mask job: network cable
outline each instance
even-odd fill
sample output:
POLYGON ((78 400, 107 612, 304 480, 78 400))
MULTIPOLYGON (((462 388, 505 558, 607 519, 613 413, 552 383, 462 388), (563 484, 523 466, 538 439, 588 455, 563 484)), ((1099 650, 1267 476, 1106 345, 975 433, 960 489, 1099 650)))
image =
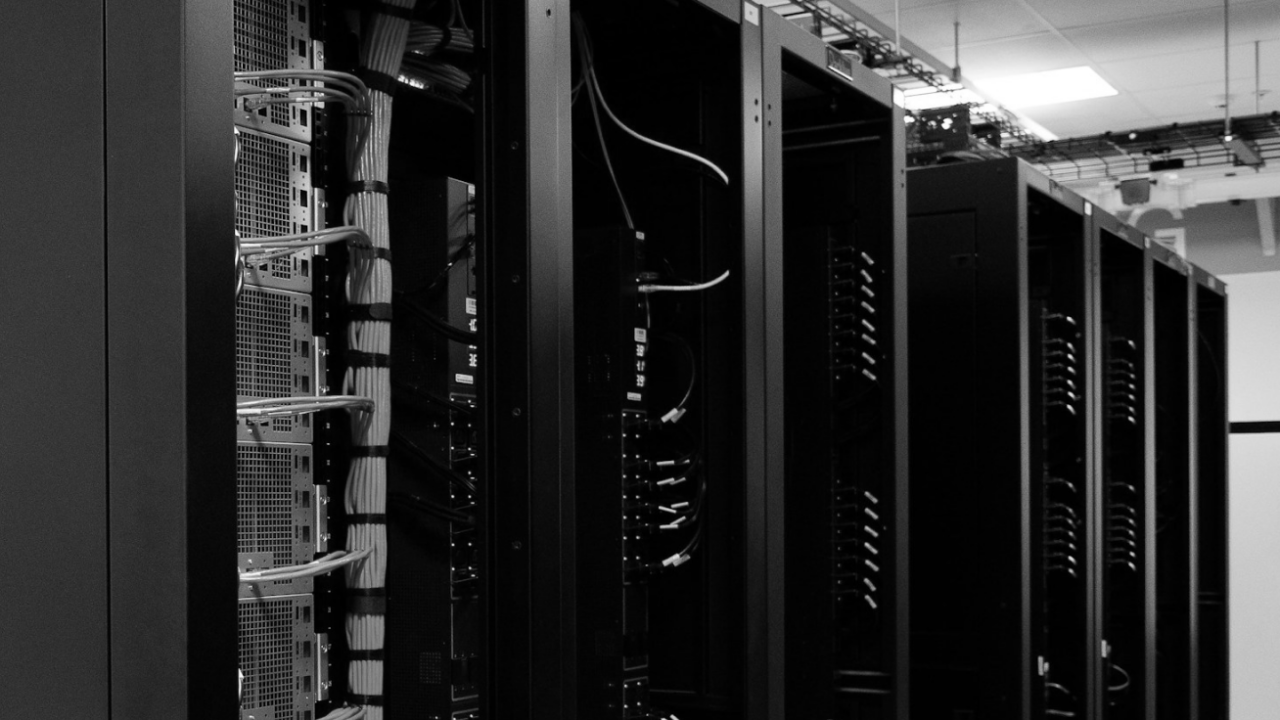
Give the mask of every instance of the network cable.
MULTIPOLYGON (((383 0, 369 17, 359 54, 361 73, 378 87, 369 90, 367 106, 358 112, 370 113, 359 133, 349 133, 348 144, 352 189, 343 208, 344 225, 364 227, 371 241, 372 268, 366 282, 349 279, 350 301, 355 307, 387 307, 392 301, 387 187, 393 90, 402 64, 415 0, 383 0)), ((347 588, 358 593, 375 593, 386 587, 386 524, 387 494, 387 459, 384 451, 390 439, 391 384, 387 363, 391 350, 391 326, 388 318, 370 315, 352 319, 348 326, 348 347, 370 361, 349 368, 343 384, 347 391, 372 398, 375 404, 367 422, 352 427, 353 457, 350 464, 345 488, 344 507, 351 521, 347 535, 347 550, 373 549, 368 561, 347 567, 347 588)), ((385 646, 386 612, 372 603, 359 611, 352 609, 345 616, 345 632, 348 649, 365 657, 348 665, 348 687, 354 704, 364 706, 368 720, 383 720, 383 663, 380 652, 385 646)))
POLYGON ((365 549, 351 552, 339 550, 304 564, 286 566, 254 571, 243 571, 238 574, 240 583, 254 584, 306 578, 326 574, 364 559, 372 553, 372 549, 365 549))

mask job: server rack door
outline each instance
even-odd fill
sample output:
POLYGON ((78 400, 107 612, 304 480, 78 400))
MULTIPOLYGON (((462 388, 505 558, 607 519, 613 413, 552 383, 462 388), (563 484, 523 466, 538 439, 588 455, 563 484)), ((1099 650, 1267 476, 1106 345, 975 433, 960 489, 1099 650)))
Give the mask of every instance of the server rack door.
POLYGON ((0 363, 6 400, 0 411, 0 453, 5 467, 0 485, 0 541, 8 550, 2 563, 0 673, 5 679, 6 715, 106 718, 110 707, 108 461, 105 229, 104 3, 52 3, 12 4, 0 29, 6 59, 0 78, 12 105, 0 121, 6 141, 5 163, 0 164, 0 186, 3 190, 5 263, 0 268, 0 298, 8 311, 0 322, 0 363), (76 678, 76 692, 67 692, 66 678, 76 678))
POLYGON ((1099 402, 1100 444, 1097 456, 1099 485, 1096 497, 1099 569, 1098 583, 1101 656, 1097 713, 1108 718, 1148 718, 1155 712, 1149 701, 1154 697, 1154 582, 1153 545, 1154 481, 1152 422, 1146 411, 1151 399, 1148 388, 1153 378, 1147 358, 1153 353, 1149 340, 1150 299, 1146 239, 1095 209, 1094 226, 1100 249, 1099 402))
POLYGON ((1180 258, 1162 249, 1152 247, 1154 301, 1156 474, 1156 519, 1155 536, 1157 572, 1157 715, 1162 718, 1184 719, 1193 717, 1191 680, 1192 644, 1192 569, 1190 536, 1193 519, 1191 513, 1190 377, 1193 346, 1190 337, 1187 266, 1180 258))
POLYGON ((109 545, 111 557, 112 715, 121 717, 233 715, 237 708, 236 585, 232 561, 236 539, 234 432, 234 298, 232 165, 234 142, 231 125, 233 46, 231 2, 109 2, 105 8, 107 375, 109 443, 109 545))
POLYGON ((1194 381, 1196 466, 1196 491, 1191 501, 1197 505, 1195 539, 1196 584, 1194 588, 1197 619, 1194 662, 1199 688, 1198 716, 1203 720, 1221 720, 1229 717, 1228 572, 1227 376, 1226 339, 1227 296, 1222 282, 1196 267, 1193 272, 1194 342, 1197 357, 1194 381))
POLYGON ((1033 691, 1033 675, 1042 668, 1041 647, 1032 630, 1040 615, 1033 606, 1032 584, 1042 565, 1032 554, 1032 423, 1030 363, 1033 344, 1029 302, 1027 188, 1018 165, 1010 161, 911 170, 909 174, 908 294, 910 318, 910 432, 912 445, 930 449, 915 456, 911 468, 911 663, 913 688, 930 688, 913 696, 912 717, 929 718, 944 714, 1002 717, 1030 717, 1044 705, 1033 691))

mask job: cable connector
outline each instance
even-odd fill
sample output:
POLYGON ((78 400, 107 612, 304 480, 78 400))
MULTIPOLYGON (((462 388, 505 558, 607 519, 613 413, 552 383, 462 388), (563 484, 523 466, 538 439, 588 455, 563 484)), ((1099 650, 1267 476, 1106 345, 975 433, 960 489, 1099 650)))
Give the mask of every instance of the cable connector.
POLYGON ((692 558, 685 552, 679 552, 663 560, 660 564, 664 567, 677 567, 692 558))
POLYGON ((661 423, 668 423, 676 424, 687 412, 683 407, 676 407, 661 416, 661 423))

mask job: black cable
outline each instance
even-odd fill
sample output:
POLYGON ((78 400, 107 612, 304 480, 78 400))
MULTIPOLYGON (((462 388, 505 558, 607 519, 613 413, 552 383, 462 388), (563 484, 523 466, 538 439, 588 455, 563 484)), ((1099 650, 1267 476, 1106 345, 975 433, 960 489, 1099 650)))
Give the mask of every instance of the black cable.
POLYGON ((390 494, 389 499, 402 506, 446 521, 470 525, 474 525, 474 518, 470 516, 429 499, 406 493, 396 492, 390 494))
POLYGON ((469 416, 474 414, 475 409, 470 406, 437 396, 429 391, 416 385, 400 379, 393 375, 392 382, 393 386, 407 391, 414 396, 421 398, 444 409, 463 413, 469 416))
POLYGON ((635 226, 612 164, 603 132, 603 125, 600 119, 595 87, 590 74, 593 66, 592 54, 584 22, 579 13, 575 12, 571 15, 574 35, 578 38, 579 50, 579 72, 585 80, 589 103, 597 135, 608 172, 616 192, 628 228, 634 230, 635 226))
POLYGON ((422 321, 430 328, 447 339, 463 344, 476 346, 480 345, 480 335, 453 326, 429 311, 424 307, 401 292, 395 292, 397 302, 403 307, 411 311, 413 315, 422 321))
POLYGON ((447 466, 433 455, 410 440, 401 432, 392 429, 390 437, 392 443, 406 450, 429 469, 435 472, 442 478, 460 485, 473 495, 477 493, 477 488, 471 479, 447 466))
POLYGON ((446 277, 450 271, 463 257, 471 248, 476 240, 476 235, 473 233, 468 235, 463 243, 450 257, 446 265, 430 283, 426 287, 422 292, 429 293, 446 277))

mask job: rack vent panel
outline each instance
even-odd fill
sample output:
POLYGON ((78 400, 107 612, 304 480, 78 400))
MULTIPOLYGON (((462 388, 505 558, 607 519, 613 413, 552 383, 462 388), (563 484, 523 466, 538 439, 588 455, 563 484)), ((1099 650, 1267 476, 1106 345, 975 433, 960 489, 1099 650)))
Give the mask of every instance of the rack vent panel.
MULTIPOLYGON (((311 49, 309 23, 309 3, 304 0, 234 0, 234 70, 239 71, 253 71, 312 68, 322 66, 315 57, 316 51, 311 49)), ((237 123, 294 138, 305 142, 310 140, 310 106, 294 104, 275 104, 255 107, 239 100, 234 117, 237 123)), ((239 82, 237 88, 276 86, 275 82, 239 82)))
POLYGON ((293 595, 239 600, 239 665, 244 677, 241 705, 242 717, 253 715, 281 720, 294 720, 314 713, 314 668, 315 638, 313 626, 313 604, 311 595, 293 595))
MULTIPOLYGON (((241 239, 273 237, 320 229, 314 218, 313 207, 317 200, 311 172, 311 153, 308 145, 241 128, 237 130, 238 156, 235 166, 236 229, 241 239)), ((310 265, 313 250, 305 249, 298 252, 259 263, 247 263, 246 281, 252 284, 302 291, 311 290, 310 265)))
MULTIPOLYGON (((237 446, 237 514, 238 522, 237 545, 241 568, 248 569, 252 558, 254 570, 308 563, 315 553, 315 505, 318 501, 312 479, 312 447, 304 444, 251 443, 241 442, 237 446)), ((290 594, 311 592, 313 582, 308 578, 269 584, 241 585, 241 596, 290 594)))
MULTIPOLYGON (((314 351, 311 317, 311 298, 304 294, 245 285, 236 304, 237 396, 240 400, 315 395, 314 351)), ((242 440, 289 442, 311 442, 310 422, 306 416, 275 418, 265 421, 240 420, 242 440)))

